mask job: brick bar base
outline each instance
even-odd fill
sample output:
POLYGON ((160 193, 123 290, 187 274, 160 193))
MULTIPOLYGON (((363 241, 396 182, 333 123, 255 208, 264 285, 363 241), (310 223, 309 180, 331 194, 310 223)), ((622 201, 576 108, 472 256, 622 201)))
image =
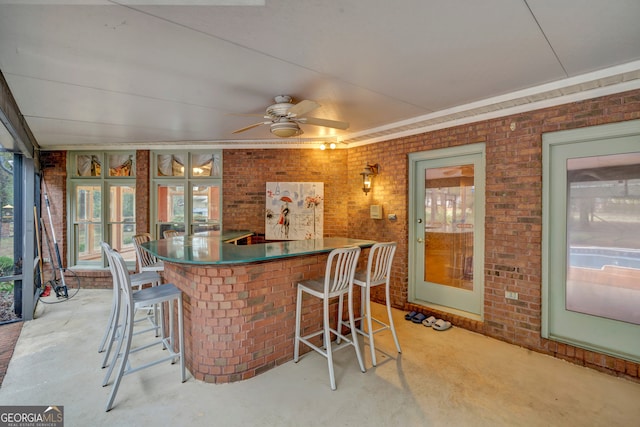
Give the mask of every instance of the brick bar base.
MULTIPOLYGON (((328 254, 319 254, 256 263, 221 266, 205 266, 170 263, 165 261, 164 280, 174 284, 183 291, 185 342, 185 361, 188 368, 196 379, 212 383, 225 383, 247 379, 293 359, 297 283, 301 280, 323 276, 328 254)), ((303 302, 302 334, 320 329, 322 322, 322 305, 319 299, 305 295, 303 302)), ((359 289, 353 295, 358 313, 359 289)), ((331 304, 332 313, 337 313, 337 300, 331 304)), ((300 351, 309 351, 303 344, 300 351)))

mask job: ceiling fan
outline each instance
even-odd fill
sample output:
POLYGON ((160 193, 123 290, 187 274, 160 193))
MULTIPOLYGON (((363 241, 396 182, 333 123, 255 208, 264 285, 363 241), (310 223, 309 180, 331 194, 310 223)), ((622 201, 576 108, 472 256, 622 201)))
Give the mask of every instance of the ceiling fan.
MULTIPOLYGON (((264 117, 267 120, 250 125, 232 132, 234 134, 240 133, 262 125, 269 125, 271 133, 279 137, 284 138, 300 135, 304 133, 299 124, 307 124, 345 130, 349 127, 349 123, 333 120, 310 117, 303 117, 308 113, 320 107, 317 102, 308 100, 303 100, 295 104, 292 103, 292 97, 285 95, 280 95, 275 97, 275 103, 267 107, 264 117)), ((257 115, 249 115, 252 116, 261 116, 257 115)))

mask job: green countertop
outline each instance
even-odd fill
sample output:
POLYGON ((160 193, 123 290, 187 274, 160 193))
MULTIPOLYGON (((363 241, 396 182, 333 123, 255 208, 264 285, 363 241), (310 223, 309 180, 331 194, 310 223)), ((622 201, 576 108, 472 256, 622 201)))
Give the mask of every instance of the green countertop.
POLYGON ((207 265, 214 265, 237 264, 273 260, 283 258, 327 252, 339 247, 352 246, 359 246, 364 249, 371 246, 376 242, 369 240, 354 239, 339 237, 331 237, 307 240, 264 243, 248 245, 236 245, 224 242, 235 239, 239 233, 247 234, 247 232, 237 231, 230 231, 217 235, 213 235, 209 233, 201 233, 191 236, 182 236, 142 243, 142 247, 153 255, 162 260, 177 263, 207 265))

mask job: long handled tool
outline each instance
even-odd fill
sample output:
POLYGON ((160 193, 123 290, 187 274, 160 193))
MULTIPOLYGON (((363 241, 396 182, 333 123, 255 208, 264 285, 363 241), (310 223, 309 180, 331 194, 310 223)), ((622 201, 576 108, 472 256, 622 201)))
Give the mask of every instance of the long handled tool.
MULTIPOLYGON (((45 189, 44 196, 49 223, 51 236, 53 243, 57 263, 57 267, 54 265, 54 276, 55 276, 56 268, 60 275, 60 283, 62 283, 54 288, 57 297, 62 298, 68 298, 68 289, 65 280, 64 268, 62 266, 62 261, 59 248, 58 242, 57 242, 51 214, 49 197, 47 193, 46 184, 43 189, 45 189)), ((57 277, 55 277, 53 281, 57 283, 57 277)), ((54 262, 53 258, 50 262, 54 262)))
POLYGON ((36 286, 39 288, 41 293, 44 292, 44 274, 43 261, 42 246, 40 234, 40 221, 37 214, 37 209, 34 205, 34 209, 35 231, 37 248, 38 264, 38 274, 36 286))

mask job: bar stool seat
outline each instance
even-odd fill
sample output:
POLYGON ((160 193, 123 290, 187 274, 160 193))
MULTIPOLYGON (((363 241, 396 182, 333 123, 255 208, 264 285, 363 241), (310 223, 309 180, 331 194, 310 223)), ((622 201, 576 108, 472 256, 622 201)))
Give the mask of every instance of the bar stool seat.
POLYGON ((106 252, 112 274, 118 285, 121 311, 117 313, 114 325, 114 330, 119 331, 117 344, 102 385, 107 386, 119 359, 120 363, 115 373, 115 377, 106 407, 106 412, 111 410, 122 379, 124 376, 167 361, 174 363, 179 359, 182 382, 186 381, 186 370, 184 360, 183 318, 182 293, 174 284, 163 284, 133 292, 130 278, 125 262, 119 253, 109 248, 106 252), (133 328, 135 311, 139 308, 162 304, 167 302, 169 306, 169 332, 166 336, 163 330, 159 338, 132 349, 133 328), (158 352, 161 356, 134 368, 129 358, 130 354, 150 348, 156 345, 160 345, 164 351, 158 352), (174 319, 173 307, 174 303, 178 305, 178 343, 175 342, 174 319))
MULTIPOLYGON (((397 247, 397 242, 387 242, 383 243, 377 243, 372 246, 369 253, 366 269, 357 271, 354 276, 354 284, 361 287, 361 311, 362 315, 354 320, 361 322, 359 327, 356 331, 368 339, 373 367, 377 365, 374 337, 375 334, 385 330, 390 329, 392 333, 398 353, 401 353, 401 349, 395 328, 392 316, 390 298, 390 284, 391 268, 393 260, 397 247), (388 319, 388 324, 371 316, 371 288, 377 286, 385 285, 385 302, 388 319), (377 328, 373 329, 373 321, 377 324, 377 328)), ((342 320, 341 325, 349 327, 351 326, 342 320)))
MULTIPOLYGON (((351 334, 351 340, 336 329, 330 328, 329 305, 330 299, 348 294, 349 323, 351 330, 355 330, 352 295, 354 274, 360 252, 360 247, 337 248, 330 252, 327 261, 324 277, 299 282, 297 289, 295 339, 294 354, 294 362, 299 362, 299 351, 300 343, 303 343, 323 356, 327 358, 329 371, 331 389, 336 391, 336 386, 333 363, 333 351, 353 346, 355 348, 356 356, 362 372, 366 371, 361 354, 356 333, 351 334), (304 292, 323 300, 323 322, 322 329, 302 336, 301 330, 302 301, 304 292), (323 333, 323 349, 313 343, 311 339, 323 333), (338 344, 343 339, 348 345, 332 347, 331 334, 336 335, 338 344)), ((342 311, 339 309, 337 325, 341 323, 342 311)))

